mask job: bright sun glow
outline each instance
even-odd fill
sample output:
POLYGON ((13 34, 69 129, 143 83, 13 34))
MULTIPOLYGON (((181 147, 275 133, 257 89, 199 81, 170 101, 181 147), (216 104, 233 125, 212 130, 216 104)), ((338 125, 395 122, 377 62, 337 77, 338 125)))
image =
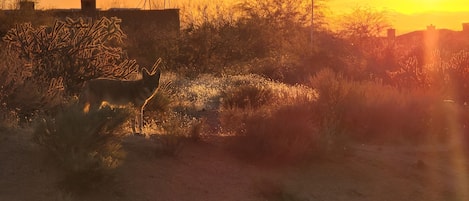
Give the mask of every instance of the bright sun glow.
MULTIPOLYGON (((332 22, 335 17, 349 12, 354 8, 362 6, 366 6, 374 8, 378 10, 384 10, 389 12, 392 24, 396 28, 398 35, 416 30, 423 30, 428 24, 433 24, 438 28, 443 28, 457 30, 461 30, 461 23, 465 22, 469 22, 469 8, 467 0, 375 0, 324 0, 327 7, 326 13, 332 22)), ((207 4, 217 4, 224 3, 228 4, 243 1, 241 0, 222 0, 218 1, 202 0, 97 0, 97 6, 102 9, 127 7, 130 8, 141 8, 144 2, 151 2, 160 8, 164 7, 169 7, 186 8, 190 5, 194 5, 202 3, 207 4)), ((42 9, 61 8, 80 8, 80 0, 70 0, 66 1, 60 0, 38 0, 37 8, 42 9)), ((6 0, 6 2, 11 1, 15 0, 6 0)))
POLYGON ((345 11, 358 6, 368 6, 380 9, 384 9, 406 14, 410 14, 426 12, 454 12, 469 11, 469 7, 467 5, 467 1, 463 0, 383 0, 379 1, 369 0, 356 1, 348 0, 329 0, 328 3, 330 5, 330 9, 334 12, 336 11, 340 12, 345 11))
POLYGON ((433 0, 396 0, 395 2, 396 8, 395 6, 396 11, 410 14, 411 13, 427 12, 440 11, 452 11, 457 7, 453 7, 451 1, 433 0))

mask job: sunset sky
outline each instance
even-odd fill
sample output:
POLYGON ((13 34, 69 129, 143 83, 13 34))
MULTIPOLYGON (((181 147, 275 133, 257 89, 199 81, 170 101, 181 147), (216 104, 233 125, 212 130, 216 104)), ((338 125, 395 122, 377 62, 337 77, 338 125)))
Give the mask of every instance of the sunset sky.
MULTIPOLYGON (((461 30, 461 23, 465 22, 469 22, 469 7, 466 0, 362 0, 358 1, 354 0, 325 0, 329 10, 328 13, 331 17, 352 11, 350 10, 359 6, 366 6, 375 8, 379 10, 386 10, 389 14, 391 22, 399 34, 414 30, 425 29, 426 26, 432 24, 439 28, 446 28, 456 30, 461 30)), ((80 0, 38 0, 38 9, 61 8, 80 8, 80 0)), ((142 7, 145 0, 97 0, 97 6, 101 8, 118 7, 142 7)), ((152 0, 162 7, 164 1, 167 7, 177 7, 188 2, 192 4, 199 2, 212 2, 208 0, 152 0)), ((227 2, 234 2, 238 0, 220 0, 227 2)))

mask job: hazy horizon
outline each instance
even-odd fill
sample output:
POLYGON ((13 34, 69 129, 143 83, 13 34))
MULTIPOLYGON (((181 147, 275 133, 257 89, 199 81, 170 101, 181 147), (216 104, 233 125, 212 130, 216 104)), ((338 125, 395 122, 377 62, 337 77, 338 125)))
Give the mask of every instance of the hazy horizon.
MULTIPOLYGON (((449 29, 457 31, 462 29, 462 23, 469 22, 469 8, 463 0, 426 0, 424 4, 421 0, 382 0, 378 2, 371 0, 363 0, 359 2, 348 0, 326 0, 325 2, 327 9, 327 21, 333 23, 336 17, 350 12, 355 8, 362 6, 369 7, 378 10, 385 10, 389 15, 389 19, 394 29, 395 28, 398 35, 418 30, 423 30, 430 24, 435 25, 437 29, 449 29)), ((180 8, 189 5, 196 5, 202 3, 212 3, 211 1, 205 0, 161 0, 157 1, 133 0, 97 0, 97 7, 102 9, 117 8, 143 8, 146 1, 147 2, 145 8, 148 8, 148 1, 154 4, 152 8, 180 8)), ((57 9, 80 8, 80 0, 69 1, 53 0, 38 0, 36 9, 57 9)), ((232 4, 240 0, 221 0, 217 4, 223 3, 232 4)))

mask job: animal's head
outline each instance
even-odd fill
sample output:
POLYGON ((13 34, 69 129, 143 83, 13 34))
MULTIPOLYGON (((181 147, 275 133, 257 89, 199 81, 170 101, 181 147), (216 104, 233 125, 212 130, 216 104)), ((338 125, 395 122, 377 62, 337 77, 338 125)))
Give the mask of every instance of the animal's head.
POLYGON ((149 73, 147 69, 143 68, 142 72, 143 82, 146 88, 150 89, 153 91, 157 89, 159 85, 159 82, 161 73, 160 69, 156 69, 150 73, 149 73))

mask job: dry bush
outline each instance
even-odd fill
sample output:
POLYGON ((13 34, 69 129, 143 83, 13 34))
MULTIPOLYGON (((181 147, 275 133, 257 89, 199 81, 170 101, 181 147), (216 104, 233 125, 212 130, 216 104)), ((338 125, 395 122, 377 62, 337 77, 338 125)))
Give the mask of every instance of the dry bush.
MULTIPOLYGON (((317 130, 313 122, 312 105, 314 98, 311 91, 306 88, 295 86, 286 87, 295 93, 286 93, 280 89, 284 87, 283 84, 273 82, 266 86, 254 85, 250 85, 247 92, 251 92, 255 88, 258 93, 247 93, 252 94, 263 95, 264 100, 255 107, 245 107, 243 104, 233 103, 233 99, 223 99, 220 111, 220 119, 223 132, 234 134, 234 142, 230 144, 230 148, 242 158, 253 161, 273 162, 280 163, 299 161, 312 156, 318 153, 318 142, 317 130), (259 92, 270 91, 267 93, 261 93, 259 92), (224 101, 230 101, 225 104, 224 101)), ((229 93, 239 93, 230 96, 235 97, 242 97, 246 96, 246 90, 235 90, 229 93)), ((244 99, 240 99, 240 103, 245 103, 244 99)))
POLYGON ((180 109, 178 101, 182 101, 179 98, 184 95, 180 94, 183 90, 179 89, 180 85, 171 83, 171 76, 162 78, 161 84, 156 94, 149 101, 145 108, 145 112, 148 123, 146 127, 154 133, 151 137, 157 145, 156 154, 160 156, 177 156, 186 142, 189 141, 195 142, 201 139, 205 123, 202 118, 192 116, 186 112, 176 111, 180 109))
POLYGON ((243 109, 249 107, 254 108, 258 108, 264 105, 269 103, 273 97, 273 93, 271 89, 267 87, 258 86, 250 85, 243 85, 245 86, 233 87, 223 92, 222 97, 223 101, 221 107, 226 108, 234 108, 234 107, 243 109))
MULTIPOLYGON (((229 70, 240 63, 261 63, 265 64, 260 71, 255 68, 249 69, 254 73, 259 72, 277 80, 286 80, 291 83, 297 82, 302 73, 299 71, 304 71, 311 65, 304 65, 303 60, 311 55, 311 51, 305 51, 305 44, 310 44, 310 11, 311 5, 309 1, 286 0, 264 1, 251 1, 231 2, 227 5, 212 2, 196 7, 181 10, 181 19, 182 29, 176 41, 177 46, 159 41, 150 39, 150 43, 155 43, 147 50, 158 52, 162 52, 170 65, 176 67, 179 73, 192 77, 205 73, 222 74, 225 70, 229 70), (277 59, 278 55, 290 58, 277 63, 271 61, 277 59), (161 47, 156 50, 157 46, 161 47)), ((315 1, 314 29, 320 29, 320 21, 325 17, 321 14, 323 7, 318 5, 319 1, 315 1)), ((149 46, 148 43, 142 46, 149 46)))
POLYGON ((120 19, 114 18, 103 18, 93 21, 80 18, 74 19, 68 18, 64 20, 56 20, 54 26, 46 26, 34 27, 29 23, 19 24, 8 31, 3 40, 7 50, 2 49, 0 73, 5 79, 0 80, 0 102, 5 113, 13 112, 21 122, 30 122, 36 114, 43 114, 53 116, 74 99, 71 95, 78 94, 84 81, 101 76, 123 78, 129 75, 138 68, 135 61, 128 60, 120 47, 125 36, 120 27, 120 19))
POLYGON ((171 83, 169 82, 164 82, 166 83, 161 83, 157 91, 150 100, 149 99, 147 103, 145 106, 145 113, 146 113, 145 117, 148 117, 154 119, 162 119, 171 109, 171 105, 174 100, 174 94, 171 88, 171 83))
POLYGON ((162 129, 161 133, 152 136, 155 141, 157 145, 156 154, 166 156, 177 156, 182 149, 185 143, 190 142, 195 142, 199 141, 202 137, 202 133, 204 128, 205 122, 201 119, 191 118, 179 113, 171 112, 166 115, 160 125, 162 129))
POLYGON ((86 193, 90 190, 96 188, 104 182, 111 176, 112 170, 118 166, 125 155, 121 147, 121 140, 125 133, 120 130, 122 124, 129 118, 129 111, 121 109, 113 110, 109 108, 105 108, 84 114, 80 105, 72 105, 54 118, 46 118, 39 122, 34 131, 34 140, 46 150, 48 154, 64 172, 64 177, 60 183, 65 190, 75 193, 86 193))
MULTIPOLYGON (((317 103, 314 110, 320 125, 321 130, 326 136, 331 135, 342 136, 337 139, 351 140, 351 139, 363 142, 421 142, 425 140, 431 132, 430 128, 431 122, 435 120, 434 114, 439 110, 435 106, 442 102, 441 95, 437 92, 429 90, 404 90, 384 84, 378 81, 352 81, 345 78, 341 75, 327 69, 320 72, 311 79, 311 86, 318 90, 319 96, 317 103)), ((442 129, 448 125, 440 124, 442 129)))
POLYGON ((15 106, 10 102, 14 102, 11 97, 15 96, 15 92, 22 86, 28 76, 28 69, 24 61, 20 60, 13 59, 11 54, 4 50, 3 45, 1 43, 0 54, 0 77, 3 77, 0 80, 0 126, 9 127, 18 125, 18 115, 15 106))
POLYGON ((10 126, 20 123, 27 123, 31 122, 33 117, 39 113, 53 114, 59 110, 66 102, 63 91, 63 81, 61 78, 48 80, 44 80, 38 77, 33 78, 33 67, 29 63, 22 59, 17 59, 17 53, 2 49, 0 52, 0 76, 5 79, 0 79, 0 109, 3 115, 1 119, 7 121, 10 126))
POLYGON ((109 18, 104 17, 96 21, 86 20, 82 18, 74 19, 68 18, 65 20, 56 20, 53 26, 49 26, 34 27, 29 23, 19 24, 8 32, 3 38, 9 50, 13 51, 18 53, 18 58, 24 59, 30 63, 32 68, 31 72, 33 78, 48 81, 52 79, 63 79, 65 91, 69 94, 77 94, 81 88, 83 82, 90 79, 98 77, 111 77, 122 78, 127 76, 137 68, 135 62, 129 62, 126 57, 120 46, 123 42, 125 36, 120 27, 121 20, 117 18, 109 18))
POLYGON ((230 148, 245 159, 256 161, 284 163, 298 161, 310 157, 316 153, 318 146, 317 132, 312 121, 312 115, 308 105, 297 104, 293 105, 287 105, 280 107, 274 111, 264 110, 249 111, 237 109, 232 109, 229 111, 224 111, 222 119, 222 125, 225 129, 231 127, 236 134, 236 137, 230 148))

